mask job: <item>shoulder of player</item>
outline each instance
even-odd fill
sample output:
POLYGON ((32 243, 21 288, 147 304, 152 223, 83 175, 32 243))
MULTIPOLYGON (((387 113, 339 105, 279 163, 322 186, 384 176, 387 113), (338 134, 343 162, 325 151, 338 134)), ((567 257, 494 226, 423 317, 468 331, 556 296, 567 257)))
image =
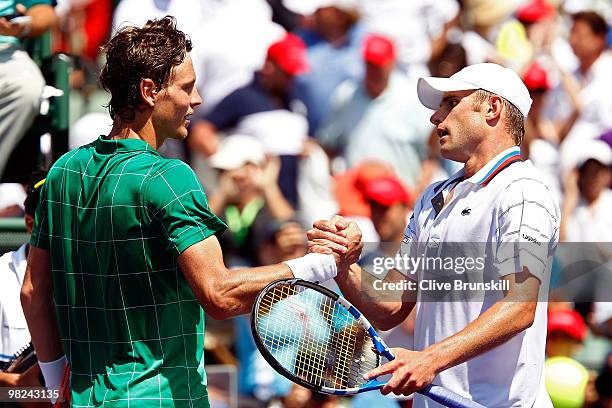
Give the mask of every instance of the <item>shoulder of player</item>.
POLYGON ((500 192, 498 202, 498 206, 503 213, 509 209, 520 204, 528 204, 534 207, 538 207, 544 210, 555 219, 559 219, 560 215, 559 206, 555 199, 550 186, 546 183, 538 170, 532 165, 530 161, 525 161, 511 166, 499 175, 498 186, 500 192))
POLYGON ((500 188, 506 192, 513 193, 520 189, 525 194, 543 194, 547 196, 552 196, 552 189, 544 180, 539 170, 528 160, 512 165, 498 175, 500 188))
POLYGON ((184 182, 186 177, 190 178, 193 177, 197 178, 192 168, 187 164, 181 160, 175 159, 160 158, 153 163, 149 172, 148 181, 159 181, 161 180, 177 182, 184 182))

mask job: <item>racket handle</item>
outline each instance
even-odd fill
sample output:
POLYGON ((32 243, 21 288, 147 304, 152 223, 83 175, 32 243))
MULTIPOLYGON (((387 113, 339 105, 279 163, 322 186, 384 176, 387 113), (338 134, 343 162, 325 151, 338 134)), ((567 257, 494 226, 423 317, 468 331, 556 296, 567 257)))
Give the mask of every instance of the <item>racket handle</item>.
POLYGON ((485 408, 483 405, 455 393, 443 387, 435 385, 430 385, 418 391, 418 392, 443 405, 452 408, 485 408))
POLYGON ((375 379, 372 379, 360 387, 357 393, 367 392, 369 391, 378 390, 384 386, 385 384, 386 386, 386 381, 379 381, 375 379))

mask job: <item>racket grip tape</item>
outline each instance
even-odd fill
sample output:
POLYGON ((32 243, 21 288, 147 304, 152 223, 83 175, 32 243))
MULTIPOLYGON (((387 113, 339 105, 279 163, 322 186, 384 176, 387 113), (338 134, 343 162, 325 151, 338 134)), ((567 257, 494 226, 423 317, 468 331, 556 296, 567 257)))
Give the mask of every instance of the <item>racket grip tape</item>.
POLYGON ((451 408, 485 408, 483 405, 455 393, 443 387, 435 385, 430 385, 418 391, 421 394, 426 396, 434 401, 451 408))

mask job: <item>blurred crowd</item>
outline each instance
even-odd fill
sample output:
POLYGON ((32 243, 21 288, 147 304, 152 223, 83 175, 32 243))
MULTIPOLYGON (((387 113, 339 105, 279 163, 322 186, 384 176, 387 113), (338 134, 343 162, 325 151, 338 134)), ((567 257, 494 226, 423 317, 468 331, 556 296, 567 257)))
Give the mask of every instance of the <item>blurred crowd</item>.
MULTIPOLYGON (((109 132, 112 122, 105 108, 109 97, 97 84, 101 45, 117 29, 169 14, 192 39, 198 90, 205 101, 192 117, 187 142, 168 141, 161 154, 182 159, 194 168, 207 192, 210 207, 230 228, 220 239, 227 267, 255 266, 279 262, 306 254, 306 231, 314 221, 340 214, 359 223, 365 242, 382 244, 373 252, 394 255, 393 243, 399 245, 416 198, 430 183, 450 177, 461 165, 441 158, 429 110, 419 103, 415 87, 419 76, 450 76, 470 63, 495 62, 512 68, 522 77, 533 99, 521 151, 543 174, 562 207, 561 240, 593 247, 595 263, 604 267, 581 278, 586 301, 572 302, 562 296, 550 305, 547 351, 547 386, 556 407, 612 407, 612 250, 612 190, 612 59, 611 44, 612 2, 607 0, 223 0, 61 0, 54 8, 58 24, 52 29, 54 49, 72 55, 74 64, 71 75, 69 148, 75 148, 109 132)), ((410 406, 410 401, 401 401, 370 393, 349 400, 321 397, 286 381, 268 366, 253 345, 248 318, 212 323, 207 326, 207 362, 237 365, 241 406, 310 407, 410 406)), ((0 183, 0 216, 24 216, 27 189, 20 183, 0 183)), ((411 346, 411 321, 385 334, 392 346, 411 346)), ((0 283, 14 278, 0 261, 0 283)), ((226 404, 221 393, 216 401, 214 387, 211 391, 214 407, 226 404)), ((41 147, 34 144, 31 154, 41 155, 41 147)), ((49 154, 43 138, 42 154, 49 154)))

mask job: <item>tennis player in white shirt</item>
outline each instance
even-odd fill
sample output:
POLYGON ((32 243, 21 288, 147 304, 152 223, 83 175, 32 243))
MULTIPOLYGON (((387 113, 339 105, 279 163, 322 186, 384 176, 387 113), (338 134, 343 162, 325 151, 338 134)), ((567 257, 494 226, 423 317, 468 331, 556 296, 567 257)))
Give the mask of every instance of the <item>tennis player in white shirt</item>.
MULTIPOLYGON (((401 323, 416 306, 415 351, 394 348, 397 359, 370 371, 369 378, 385 374, 393 375, 381 392, 407 395, 431 383, 439 384, 489 407, 552 407, 543 379, 546 333, 547 294, 552 260, 558 241, 560 210, 548 187, 530 161, 521 159, 519 147, 524 135, 524 121, 532 104, 528 91, 516 73, 499 65, 486 63, 469 66, 449 78, 420 78, 418 85, 418 98, 427 107, 435 110, 430 121, 436 126, 442 155, 446 158, 464 163, 464 168, 447 180, 430 185, 417 201, 414 212, 406 231, 400 255, 421 256, 429 248, 452 242, 467 243, 462 247, 464 257, 485 257, 480 280, 498 279, 502 286, 464 301, 427 301, 417 283, 431 278, 423 268, 405 276, 394 268, 387 275, 384 281, 398 282, 410 279, 416 283, 416 290, 404 290, 401 301, 377 300, 372 283, 375 278, 356 265, 338 273, 336 280, 344 295, 380 329, 388 329, 401 323)), ((319 221, 309 233, 310 251, 329 253, 340 241, 334 238, 339 235, 348 236, 352 247, 359 245, 360 233, 356 226, 338 217, 330 221, 319 221)), ((419 394, 414 395, 414 408, 441 406, 419 394)))

